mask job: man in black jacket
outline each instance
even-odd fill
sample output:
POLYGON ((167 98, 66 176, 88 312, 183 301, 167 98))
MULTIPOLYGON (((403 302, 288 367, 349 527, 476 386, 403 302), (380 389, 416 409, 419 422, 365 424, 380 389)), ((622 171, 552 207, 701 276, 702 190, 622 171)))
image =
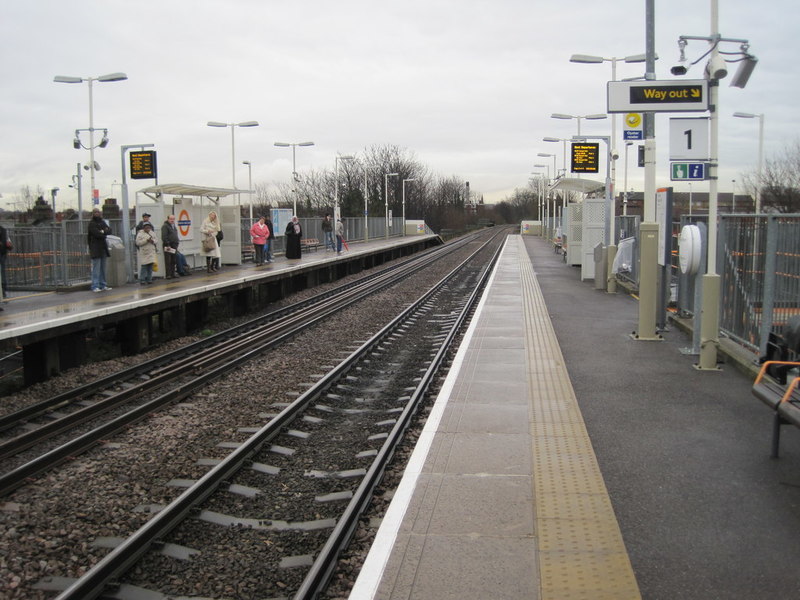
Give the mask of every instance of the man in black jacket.
POLYGON ((161 233, 162 246, 164 251, 165 265, 165 279, 172 279, 176 277, 176 254, 179 244, 179 237, 177 228, 175 222, 175 215, 169 215, 167 219, 162 226, 161 233))
POLYGON ((94 208, 92 212, 92 218, 89 222, 87 239, 89 248, 92 266, 91 273, 91 291, 97 292, 113 289, 106 285, 105 273, 107 259, 110 255, 106 241, 106 237, 112 232, 107 223, 103 220, 100 208, 94 208))

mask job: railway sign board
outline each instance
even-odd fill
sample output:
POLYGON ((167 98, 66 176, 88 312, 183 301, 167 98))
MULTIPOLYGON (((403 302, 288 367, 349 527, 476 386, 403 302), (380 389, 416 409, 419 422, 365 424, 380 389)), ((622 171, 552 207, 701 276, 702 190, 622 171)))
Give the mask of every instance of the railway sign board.
POLYGON ((571 172, 576 173, 597 173, 599 169, 599 143, 583 143, 572 143, 571 148, 572 154, 571 159, 571 172))
POLYGON ((672 181, 697 181, 706 179, 706 163, 700 162, 670 162, 671 178, 672 181))
POLYGON ((129 154, 131 179, 157 179, 157 166, 156 151, 131 151, 129 154))
POLYGON ((702 112, 708 110, 708 81, 703 79, 678 81, 671 80, 651 81, 609 81, 607 85, 607 112, 612 113, 659 112, 702 112))

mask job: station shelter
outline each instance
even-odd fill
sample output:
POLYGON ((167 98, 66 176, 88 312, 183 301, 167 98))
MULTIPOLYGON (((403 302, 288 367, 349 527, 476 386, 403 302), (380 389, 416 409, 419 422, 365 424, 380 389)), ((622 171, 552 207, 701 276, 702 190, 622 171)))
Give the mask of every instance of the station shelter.
MULTIPOLYGON (((135 209, 137 223, 142 220, 142 215, 149 212, 158 240, 158 262, 165 265, 160 232, 163 224, 171 213, 175 215, 180 241, 179 250, 186 258, 190 268, 205 266, 205 260, 200 254, 202 237, 199 231, 203 221, 213 210, 217 213, 223 235, 220 245, 222 264, 237 265, 241 264, 241 207, 238 197, 243 193, 249 193, 249 190, 231 189, 182 184, 161 184, 137 190, 135 209), (233 204, 223 205, 222 199, 233 197, 233 204)), ((153 273, 158 277, 162 273, 153 273)))

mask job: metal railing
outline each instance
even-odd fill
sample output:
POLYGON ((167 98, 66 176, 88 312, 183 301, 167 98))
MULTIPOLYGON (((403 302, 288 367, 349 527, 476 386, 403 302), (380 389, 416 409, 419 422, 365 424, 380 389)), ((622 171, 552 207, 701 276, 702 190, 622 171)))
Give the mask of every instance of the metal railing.
MULTIPOLYGON (((84 285, 90 281, 91 261, 88 250, 87 235, 88 221, 72 220, 33 226, 15 226, 11 223, 5 224, 14 246, 6 258, 6 284, 10 290, 47 291, 84 285)), ((138 273, 136 253, 132 232, 122 232, 122 219, 105 219, 113 233, 130 246, 131 273, 138 273)), ((346 240, 364 240, 364 217, 343 219, 346 240)), ((321 226, 322 218, 302 218, 303 237, 323 240, 321 226)), ((386 233, 385 219, 380 216, 368 220, 369 240, 385 238, 386 233)), ((251 220, 244 217, 241 221, 243 258, 248 258, 251 248, 249 232, 251 220)), ((403 219, 395 216, 389 233, 390 237, 402 235, 403 219)), ((273 240, 272 254, 282 254, 285 250, 285 239, 281 234, 273 240)))

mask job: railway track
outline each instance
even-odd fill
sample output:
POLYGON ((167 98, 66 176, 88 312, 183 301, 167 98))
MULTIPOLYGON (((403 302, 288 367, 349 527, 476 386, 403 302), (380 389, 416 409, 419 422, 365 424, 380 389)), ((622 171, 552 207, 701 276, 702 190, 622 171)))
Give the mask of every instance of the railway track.
POLYGON ((146 362, 99 379, 11 414, 0 416, 0 471, 0 496, 8 494, 35 476, 88 449, 120 430, 164 407, 188 397, 216 378, 222 377, 235 366, 252 360, 297 332, 315 325, 329 316, 413 275, 472 241, 471 237, 434 250, 309 299, 297 305, 278 310, 146 362))
POLYGON ((124 540, 101 540, 113 549, 82 577, 74 581, 55 579, 42 582, 38 589, 64 590, 58 599, 89 598, 101 596, 163 598, 188 595, 275 598, 315 598, 321 593, 385 469, 428 390, 440 376, 453 342, 469 319, 498 253, 483 246, 376 334, 362 344, 291 403, 272 406, 277 411, 263 426, 242 429, 245 439, 229 441, 230 452, 223 460, 207 462, 209 470, 197 480, 176 480, 173 484, 186 489, 176 499, 158 511, 144 526, 124 540), (207 589, 210 576, 215 590, 207 589))

